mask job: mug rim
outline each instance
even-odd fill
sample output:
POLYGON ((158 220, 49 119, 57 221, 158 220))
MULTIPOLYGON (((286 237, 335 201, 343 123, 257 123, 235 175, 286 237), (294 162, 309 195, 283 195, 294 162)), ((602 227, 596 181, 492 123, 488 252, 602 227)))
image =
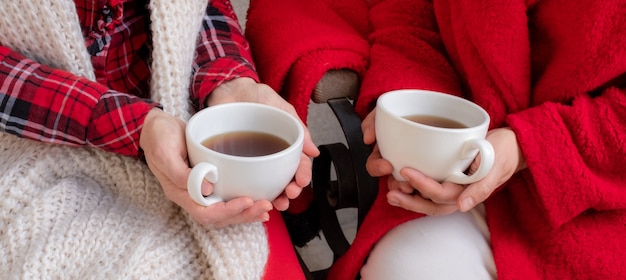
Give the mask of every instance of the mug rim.
MULTIPOLYGON (((486 110, 477 104, 465 98, 453 95, 445 92, 419 89, 401 89, 395 90, 388 91, 379 96, 377 100, 377 105, 376 107, 386 114, 401 122, 402 123, 407 125, 451 133, 456 132, 462 133, 470 130, 479 129, 485 125, 489 126, 491 120, 489 115, 486 110), (469 106, 482 115, 483 119, 478 123, 474 125, 462 128, 448 128, 429 125, 424 124, 412 121, 405 118, 406 116, 395 113, 389 108, 383 105, 386 99, 388 99, 398 94, 408 94, 413 93, 424 94, 432 96, 436 96, 436 98, 442 98, 454 100, 458 102, 461 102, 469 106)), ((455 121, 462 121, 457 118, 451 117, 444 115, 435 115, 433 116, 449 118, 455 121)), ((461 122, 465 125, 467 125, 465 122, 461 122)))
MULTIPOLYGON (((275 107, 259 103, 249 102, 230 102, 207 107, 202 109, 193 115, 186 124, 185 133, 187 145, 190 143, 201 150, 218 156, 222 158, 246 162, 251 162, 264 161, 276 157, 280 157, 284 154, 290 153, 295 149, 299 149, 303 146, 304 136, 304 129, 301 124, 299 119, 284 111, 275 107), (297 137, 292 141, 286 141, 290 144, 288 147, 277 152, 260 156, 241 156, 222 153, 208 148, 200 142, 205 140, 199 141, 191 136, 193 127, 195 126, 195 119, 201 118, 201 115, 205 115, 214 110, 219 109, 223 110, 228 107, 256 107, 272 111, 286 117, 294 124, 297 129, 297 137)), ((273 134, 271 134, 284 140, 286 140, 283 137, 273 134)), ((266 131, 259 130, 258 132, 264 132, 266 131)), ((211 136, 219 135, 218 133, 211 136)), ((239 132, 243 130, 235 130, 239 132)))

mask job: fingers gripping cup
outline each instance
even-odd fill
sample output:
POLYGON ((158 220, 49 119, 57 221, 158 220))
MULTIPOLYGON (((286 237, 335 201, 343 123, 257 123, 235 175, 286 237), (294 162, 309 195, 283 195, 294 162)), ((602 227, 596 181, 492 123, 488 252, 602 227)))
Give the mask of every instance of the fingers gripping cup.
POLYGON ((199 204, 205 206, 239 197, 246 196, 256 200, 266 199, 271 201, 277 198, 294 176, 300 160, 303 146, 304 130, 299 120, 286 112, 270 106, 254 103, 239 102, 218 105, 206 108, 195 114, 189 121, 186 128, 186 139, 189 158, 192 168, 187 184, 188 192, 192 199, 199 204), (201 184, 205 179, 213 184, 214 190, 210 195, 204 196, 201 192, 201 184))
POLYGON ((477 181, 485 177, 492 167, 494 162, 494 151, 490 143, 485 139, 489 124, 490 118, 486 111, 479 106, 465 99, 444 93, 422 90, 398 90, 388 92, 380 96, 377 102, 375 124, 377 143, 383 158, 389 161, 393 167, 393 175, 396 180, 406 181, 398 172, 405 167, 411 167, 440 182, 448 181, 460 184, 469 184, 477 181), (465 172, 478 153, 480 153, 480 167, 468 176, 465 172))

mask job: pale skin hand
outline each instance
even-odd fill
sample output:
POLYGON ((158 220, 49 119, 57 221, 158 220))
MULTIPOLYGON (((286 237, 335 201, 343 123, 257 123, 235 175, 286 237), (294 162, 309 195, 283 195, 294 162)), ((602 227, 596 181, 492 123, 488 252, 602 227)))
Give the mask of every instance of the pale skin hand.
MULTIPOLYGON (((494 146, 495 160, 493 167, 486 177, 481 180, 466 186, 447 182, 439 183, 412 168, 403 168, 399 173, 408 181, 404 182, 398 181, 389 176, 388 181, 389 191, 387 195, 388 202, 392 205, 416 212, 434 216, 450 214, 456 211, 469 211, 478 204, 484 201, 501 185, 505 182, 516 172, 527 167, 521 152, 514 132, 509 128, 498 128, 488 132, 486 139, 494 146)), ((382 158, 376 145, 365 166, 372 176, 378 177, 392 174, 392 165, 382 158)), ((375 132, 374 125, 375 111, 373 111, 362 121, 362 127, 365 143, 370 144, 375 143, 375 132)), ((479 155, 470 166, 470 172, 478 167, 480 163, 479 155)))
MULTIPOLYGON (((206 106, 213 106, 219 104, 234 102, 254 102, 269 105, 280 109, 289 113, 299 119, 295 108, 270 87, 264 84, 256 83, 253 79, 247 78, 238 78, 221 85, 212 92, 207 99, 206 106)), ((281 211, 286 210, 289 206, 289 200, 298 197, 304 187, 310 183, 312 176, 312 164, 311 157, 315 157, 319 155, 319 151, 313 142, 308 128, 301 121, 305 134, 302 156, 293 181, 287 185, 284 192, 276 199, 272 203, 276 209, 281 211)))
MULTIPOLYGON (((269 213, 273 206, 280 210, 285 210, 289 205, 289 198, 293 199, 299 195, 303 187, 308 185, 311 179, 311 161, 309 156, 317 156, 319 152, 311 140, 310 135, 305 128, 306 133, 303 156, 299 165, 294 181, 289 184, 282 195, 272 202, 266 200, 254 201, 248 197, 243 197, 224 202, 216 203, 206 207, 195 203, 189 196, 186 188, 188 175, 191 171, 188 162, 185 140, 185 124, 180 120, 158 109, 152 109, 147 115, 140 137, 140 145, 144 152, 149 167, 160 183, 167 197, 186 211, 197 221, 205 225, 213 225, 221 227, 226 225, 259 221, 268 221, 269 213)), ((265 103, 286 110, 295 115, 295 109, 285 101, 266 85, 258 84, 251 79, 240 78, 219 86, 211 95, 212 104, 241 101, 247 101, 265 103), (255 96, 263 93, 263 97, 255 96)), ((202 192, 206 195, 212 193, 212 185, 205 181, 202 187, 202 192)))
POLYGON ((186 189, 187 179, 191 171, 188 162, 184 131, 186 126, 182 121, 158 109, 152 109, 146 117, 140 138, 140 145, 144 151, 148 166, 159 182, 167 198, 174 202, 191 215, 193 219, 204 225, 225 226, 231 224, 244 223, 258 221, 264 221, 269 218, 267 212, 272 207, 261 203, 256 204, 249 198, 239 198, 223 203, 217 203, 207 207, 202 206, 194 202, 190 197, 186 189))

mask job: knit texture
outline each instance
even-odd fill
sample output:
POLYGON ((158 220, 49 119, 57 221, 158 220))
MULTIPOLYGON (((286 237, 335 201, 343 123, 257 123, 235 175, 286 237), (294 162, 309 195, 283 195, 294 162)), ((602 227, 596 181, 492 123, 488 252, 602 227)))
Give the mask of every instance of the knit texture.
POLYGON ((28 1, 10 0, 3 2, 0 8, 0 43, 14 50, 18 50, 24 55, 38 62, 57 68, 66 70, 75 74, 84 76, 95 81, 94 70, 82 36, 74 2, 66 0, 40 0, 28 1), (43 28, 47 26, 55 28, 43 28))
MULTIPOLYGON (((235 225, 219 229, 198 224, 180 208, 165 197, 158 182, 145 164, 130 158, 87 147, 80 148, 41 143, 1 133, 0 140, 0 275, 10 278, 31 279, 261 279, 268 256, 267 236, 262 223, 235 225)), ((0 5, 0 43, 19 51, 37 61, 94 79, 93 67, 86 51, 72 0, 40 0, 30 1, 10 0, 0 5)), ((189 83, 196 38, 207 1, 199 0, 155 0, 150 3, 154 49, 152 69, 152 98, 164 105, 164 110, 186 121, 192 113, 189 97, 189 83)))
POLYGON ((196 0, 180 0, 174 1, 161 0, 157 1, 150 1, 149 7, 151 11, 151 26, 153 37, 152 69, 151 90, 152 98, 163 105, 165 111, 187 121, 193 112, 189 95, 189 87, 191 80, 191 67, 194 57, 197 38, 208 1, 196 0))

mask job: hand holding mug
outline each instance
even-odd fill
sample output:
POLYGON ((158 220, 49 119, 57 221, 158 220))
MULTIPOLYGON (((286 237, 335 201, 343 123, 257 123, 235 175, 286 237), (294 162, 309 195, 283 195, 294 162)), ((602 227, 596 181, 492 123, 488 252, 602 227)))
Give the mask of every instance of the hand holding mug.
MULTIPOLYGON (((253 102, 268 105, 282 110, 297 118, 300 117, 293 106, 266 84, 258 83, 252 79, 241 77, 223 83, 212 92, 205 101, 207 106, 209 107, 221 104, 237 102, 253 102)), ((284 193, 272 202, 275 208, 280 211, 285 210, 289 207, 290 199, 294 199, 299 196, 303 188, 307 187, 311 181, 312 177, 312 158, 319 155, 319 151, 304 123, 300 122, 304 128, 305 134, 302 155, 295 175, 292 181, 285 189, 284 193)))
MULTIPOLYGON (((496 160, 490 172, 482 179, 466 186, 448 182, 440 183, 411 168, 405 168, 400 172, 407 181, 396 181, 390 175, 388 185, 390 190, 387 194, 387 199, 390 204, 412 211, 432 215, 442 215, 449 214, 458 210, 465 212, 470 210, 477 205, 485 201, 496 189, 510 178, 515 173, 526 168, 525 160, 521 152, 514 132, 509 128, 498 128, 488 132, 486 138, 493 146, 496 160)), ((385 162, 380 157, 380 153, 372 153, 371 162, 385 162)), ((371 167, 375 169, 383 165, 379 163, 371 167)), ((480 162, 473 162, 472 165, 480 166, 480 162)))
MULTIPOLYGON (((519 170, 526 168, 525 162, 516 140, 515 133, 507 128, 499 128, 488 132, 486 139, 492 147, 494 160, 486 176, 472 183, 461 185, 447 181, 438 181, 413 168, 402 168, 400 181, 395 180, 393 176, 389 176, 389 185, 390 191, 387 195, 389 203, 406 209, 430 215, 440 215, 450 213, 458 210, 467 211, 488 198, 494 190, 519 170)), ((381 176, 391 174, 394 168, 390 162, 382 157, 377 143, 367 163, 368 171, 375 176, 381 176)), ((365 143, 373 143, 376 139, 375 125, 377 117, 375 109, 366 117, 362 124, 365 143)), ((472 161, 470 169, 476 171, 483 165, 479 156, 477 160, 472 161)))
POLYGON ((195 220, 204 225, 225 226, 231 224, 246 223, 267 220, 269 216, 267 212, 272 209, 272 204, 267 201, 254 201, 248 197, 234 199, 226 203, 220 203, 207 207, 202 206, 191 200, 186 187, 187 179, 191 170, 188 165, 187 149, 185 143, 185 124, 179 119, 156 108, 151 110, 145 120, 140 139, 140 145, 144 151, 147 164, 159 182, 167 198, 181 207, 195 220))

